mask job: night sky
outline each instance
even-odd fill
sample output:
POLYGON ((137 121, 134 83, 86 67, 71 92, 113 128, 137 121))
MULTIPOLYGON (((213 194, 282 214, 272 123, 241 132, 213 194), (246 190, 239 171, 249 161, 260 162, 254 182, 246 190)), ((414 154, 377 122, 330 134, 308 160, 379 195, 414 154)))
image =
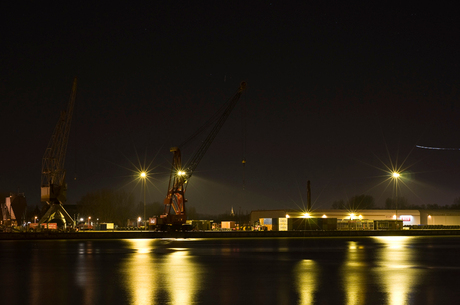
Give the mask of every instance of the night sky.
MULTIPOLYGON (((166 194, 172 155, 168 148, 180 145, 235 93, 241 81, 247 81, 247 89, 194 173, 187 190, 188 204, 201 213, 218 213, 259 209, 299 208, 306 205, 306 183, 311 180, 313 208, 329 208, 333 201, 361 194, 372 195, 379 207, 392 195, 392 187, 386 181, 390 162, 404 169, 399 195, 407 198, 410 204, 430 204, 449 205, 460 195, 460 150, 426 150, 415 145, 460 149, 459 55, 460 13, 455 6, 396 5, 321 1, 322 4, 288 4, 284 1, 152 1, 147 5, 113 2, 84 4, 64 2, 52 5, 39 2, 17 4, 11 1, 0 5, 1 46, 0 53, 0 93, 2 116, 1 125, 2 135, 0 191, 25 192, 29 206, 39 205, 42 158, 61 111, 67 108, 73 78, 78 76, 78 87, 66 161, 69 204, 76 204, 84 194, 103 188, 121 189, 134 193, 141 201, 142 191, 133 171, 145 164, 150 165, 150 182, 147 187, 147 202, 162 202, 166 194), (247 161, 244 170, 241 161, 244 156, 247 161)), ((188 160, 207 133, 182 150, 183 159, 188 160)))

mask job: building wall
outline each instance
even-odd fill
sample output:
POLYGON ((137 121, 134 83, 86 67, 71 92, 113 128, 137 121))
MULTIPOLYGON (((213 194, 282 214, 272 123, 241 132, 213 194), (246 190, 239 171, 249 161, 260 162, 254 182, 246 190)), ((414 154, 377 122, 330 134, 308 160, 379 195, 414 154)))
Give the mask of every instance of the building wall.
MULTIPOLYGON (((310 218, 334 218, 343 220, 348 219, 387 220, 393 220, 396 214, 396 210, 359 210, 352 213, 346 210, 326 209, 315 210, 308 213, 310 218)), ((283 218, 289 215, 289 218, 305 218, 305 211, 295 210, 258 210, 256 211, 252 211, 250 219, 252 224, 262 218, 283 218)), ((421 211, 417 210, 397 210, 397 216, 398 220, 402 220, 404 225, 417 225, 421 224, 421 211)), ((458 215, 460 216, 460 211, 458 215)))
POLYGON ((424 225, 460 225, 460 210, 421 210, 421 224, 424 225))

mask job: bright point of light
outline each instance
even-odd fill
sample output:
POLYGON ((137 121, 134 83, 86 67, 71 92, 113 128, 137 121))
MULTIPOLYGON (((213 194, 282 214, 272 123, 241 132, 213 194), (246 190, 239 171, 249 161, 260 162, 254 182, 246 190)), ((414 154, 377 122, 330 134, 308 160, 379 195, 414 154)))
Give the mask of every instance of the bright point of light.
POLYGON ((322 218, 327 218, 326 214, 323 214, 322 218))
POLYGON ((363 219, 363 216, 361 215, 359 215, 359 219, 363 219))
POLYGON ((304 213, 302 216, 302 218, 310 218, 310 214, 308 213, 304 213))
POLYGON ((355 218, 355 214, 353 213, 351 213, 350 216, 350 220, 353 220, 355 218))
POLYGON ((141 178, 145 178, 146 176, 146 172, 141 172, 140 176, 141 178))
POLYGON ((80 221, 83 221, 83 218, 80 218, 80 221))
POLYGON ((396 215, 393 215, 393 219, 396 219, 396 215))
POLYGON ((286 218, 290 218, 290 215, 286 214, 286 218))
POLYGON ((141 221, 141 217, 138 217, 138 221, 140 222, 141 221))
POLYGON ((185 171, 183 171, 179 170, 177 173, 178 176, 182 176, 185 175, 185 171))
POLYGON ((392 175, 393 178, 399 178, 400 176, 401 175, 397 172, 393 172, 392 175))

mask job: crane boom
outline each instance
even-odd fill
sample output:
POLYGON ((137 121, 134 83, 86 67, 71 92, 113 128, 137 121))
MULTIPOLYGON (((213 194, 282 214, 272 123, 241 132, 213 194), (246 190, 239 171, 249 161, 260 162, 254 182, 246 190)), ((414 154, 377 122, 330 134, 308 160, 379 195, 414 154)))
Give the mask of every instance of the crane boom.
POLYGON ((160 220, 154 218, 154 225, 182 225, 186 222, 185 201, 186 203, 184 185, 191 176, 214 139, 227 119, 246 88, 246 83, 242 82, 234 96, 231 98, 222 114, 217 120, 213 128, 194 155, 185 167, 182 167, 181 158, 181 152, 179 147, 173 147, 169 150, 173 153, 173 158, 167 195, 164 201, 165 207, 164 215, 160 215, 160 220), (171 213, 173 209, 174 214, 171 213))
POLYGON ((62 185, 65 178, 65 173, 64 166, 68 140, 69 136, 72 117, 76 94, 77 81, 76 77, 73 82, 72 89, 67 111, 62 111, 59 119, 44 155, 42 162, 42 186, 48 186, 51 184, 62 185))
POLYGON ((46 203, 50 206, 45 214, 41 219, 39 223, 47 222, 53 217, 64 218, 69 223, 74 221, 61 205, 66 202, 66 194, 65 171, 64 167, 68 141, 72 117, 76 95, 77 82, 77 78, 74 78, 69 102, 67 107, 67 111, 62 111, 49 143, 45 151, 42 161, 41 196, 41 201, 46 203))
POLYGON ((200 147, 192 158, 188 163, 185 169, 186 173, 189 179, 196 168, 214 139, 229 116, 231 112, 239 100, 246 87, 246 83, 242 82, 236 94, 232 98, 229 103, 222 115, 219 118, 211 131, 200 147))

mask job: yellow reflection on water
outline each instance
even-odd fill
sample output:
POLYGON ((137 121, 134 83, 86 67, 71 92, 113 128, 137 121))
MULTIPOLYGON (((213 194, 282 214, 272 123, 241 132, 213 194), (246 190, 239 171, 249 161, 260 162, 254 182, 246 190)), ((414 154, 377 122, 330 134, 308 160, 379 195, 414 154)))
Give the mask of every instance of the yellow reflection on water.
POLYGON ((130 299, 129 304, 140 304, 144 305, 168 303, 169 304, 189 304, 196 303, 195 299, 197 292, 201 289, 200 284, 202 279, 200 266, 195 262, 186 247, 177 247, 177 241, 163 240, 137 239, 126 240, 131 248, 135 250, 122 266, 122 273, 125 274, 125 281, 130 299))
POLYGON ((342 267, 341 272, 344 286, 344 290, 346 297, 346 304, 354 305, 365 304, 366 286, 367 280, 367 268, 363 257, 365 253, 355 240, 348 243, 348 250, 346 254, 346 259, 342 267))
POLYGON ((199 267, 191 258, 188 254, 188 251, 181 249, 173 249, 177 251, 172 252, 166 257, 163 271, 167 289, 171 298, 171 304, 191 304, 197 301, 193 299, 200 288, 201 276, 199 267))
POLYGON ((417 268, 415 257, 416 253, 414 249, 410 248, 409 245, 416 237, 402 236, 391 236, 387 237, 374 237, 378 242, 382 243, 384 247, 379 250, 378 257, 379 266, 373 270, 387 294, 388 304, 392 305, 409 303, 410 299, 410 294, 412 293, 425 272, 424 270, 417 268))
POLYGON ((314 294, 317 290, 317 286, 319 273, 319 268, 317 265, 317 263, 311 260, 304 259, 298 263, 294 270, 297 278, 297 288, 300 296, 300 300, 299 304, 313 304, 314 300, 314 294))
POLYGON ((127 289, 130 296, 130 304, 143 304, 145 305, 154 304, 154 298, 157 288, 155 276, 156 273, 154 257, 150 254, 154 240, 148 239, 129 239, 126 240, 135 251, 128 259, 122 269, 125 274, 127 289))

